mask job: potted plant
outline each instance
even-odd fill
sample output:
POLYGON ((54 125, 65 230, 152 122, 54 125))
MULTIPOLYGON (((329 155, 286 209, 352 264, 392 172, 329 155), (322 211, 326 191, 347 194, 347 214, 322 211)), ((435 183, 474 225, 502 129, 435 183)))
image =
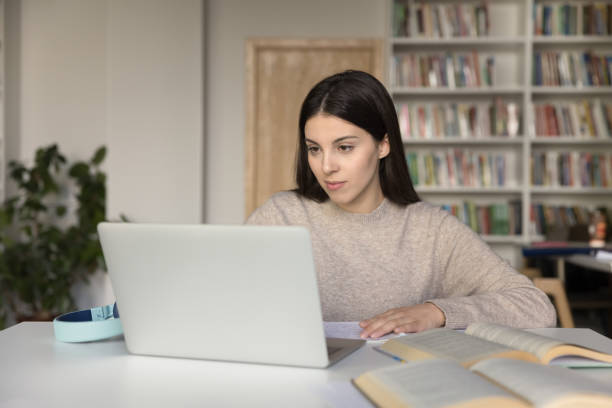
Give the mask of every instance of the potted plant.
POLYGON ((89 161, 80 161, 70 165, 66 178, 65 169, 68 165, 65 157, 60 152, 56 144, 36 150, 34 163, 30 168, 17 161, 9 162, 9 177, 16 184, 17 192, 14 196, 7 198, 0 208, 0 328, 4 327, 9 312, 16 316, 17 321, 30 320, 46 320, 75 308, 71 288, 77 281, 87 281, 89 275, 104 266, 101 248, 97 235, 96 225, 105 219, 106 177, 99 167, 106 155, 106 147, 99 147, 89 161), (68 205, 72 198, 67 187, 70 182, 74 182, 74 195, 76 199, 76 210, 73 219, 67 218, 68 205))

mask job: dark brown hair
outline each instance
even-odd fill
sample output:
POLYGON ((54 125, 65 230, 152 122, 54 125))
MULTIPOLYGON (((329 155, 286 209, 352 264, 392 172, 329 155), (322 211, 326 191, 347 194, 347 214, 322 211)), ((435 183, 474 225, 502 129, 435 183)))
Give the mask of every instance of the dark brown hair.
POLYGON ((383 141, 385 134, 389 137, 390 153, 379 161, 379 177, 383 195, 395 204, 406 205, 420 201, 412 183, 405 157, 396 111, 392 100, 385 88, 376 78, 363 71, 349 70, 323 79, 310 90, 302 105, 299 120, 299 142, 296 163, 296 179, 297 187, 294 191, 303 196, 322 203, 330 198, 318 183, 308 163, 308 153, 305 141, 305 124, 312 116, 321 113, 335 116, 352 123, 370 133, 377 142, 383 141))

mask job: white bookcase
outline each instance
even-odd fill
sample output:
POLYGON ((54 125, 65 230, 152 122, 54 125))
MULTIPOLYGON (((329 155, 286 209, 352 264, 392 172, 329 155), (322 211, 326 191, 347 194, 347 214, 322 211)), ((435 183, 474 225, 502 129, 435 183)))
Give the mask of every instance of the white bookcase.
MULTIPOLYGON (((451 148, 497 152, 512 152, 516 161, 516 184, 510 187, 468 188, 416 187, 423 200, 438 204, 456 203, 468 200, 481 204, 498 203, 504 201, 521 201, 522 233, 516 236, 482 236, 485 240, 516 266, 520 264, 520 246, 544 239, 530 231, 529 215, 531 203, 591 206, 604 205, 612 209, 612 188, 584 187, 554 187, 532 186, 530 180, 530 164, 532 152, 550 151, 569 152, 612 152, 612 136, 605 139, 580 139, 573 137, 543 137, 535 134, 534 119, 531 114, 534 102, 569 102, 595 98, 608 102, 612 102, 612 87, 545 87, 533 85, 532 68, 535 53, 542 51, 591 51, 612 55, 612 36, 546 36, 534 35, 533 10, 539 0, 496 0, 488 2, 490 24, 489 35, 484 37, 459 37, 443 38, 397 37, 393 35, 395 0, 389 0, 387 47, 389 67, 386 80, 391 94, 396 103, 489 102, 498 96, 519 106, 521 118, 521 133, 513 138, 505 137, 476 138, 421 139, 407 140, 404 144, 406 152, 422 152, 451 148), (474 52, 495 56, 494 85, 468 88, 434 88, 395 86, 391 60, 395 55, 440 52, 474 52)), ((469 4, 481 4, 483 1, 431 0, 428 5, 469 4)), ((569 0, 565 1, 545 0, 542 4, 584 4, 593 2, 582 0, 569 0)), ((610 5, 612 0, 599 0, 610 5)))

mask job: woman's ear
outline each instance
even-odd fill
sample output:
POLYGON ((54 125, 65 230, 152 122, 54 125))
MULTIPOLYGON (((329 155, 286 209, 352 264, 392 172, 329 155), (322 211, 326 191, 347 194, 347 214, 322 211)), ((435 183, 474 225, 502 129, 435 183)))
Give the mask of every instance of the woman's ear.
POLYGON ((379 153, 378 155, 379 159, 381 159, 387 156, 390 152, 390 146, 389 139, 387 134, 386 133, 383 139, 383 140, 378 143, 378 149, 379 153))

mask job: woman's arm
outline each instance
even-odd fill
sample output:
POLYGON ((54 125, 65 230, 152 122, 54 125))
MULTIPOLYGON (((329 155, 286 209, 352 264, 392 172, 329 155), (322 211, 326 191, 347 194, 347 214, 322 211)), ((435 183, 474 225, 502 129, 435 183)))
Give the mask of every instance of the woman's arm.
POLYGON ((416 332, 435 327, 464 328, 472 322, 491 322, 522 328, 554 326, 556 321, 555 311, 547 296, 533 285, 528 278, 520 274, 490 249, 478 235, 449 213, 439 213, 441 218, 435 226, 436 236, 429 256, 433 256, 433 276, 437 279, 436 286, 441 288, 435 298, 429 299, 423 304, 392 309, 382 314, 360 322, 363 337, 379 337, 390 332, 416 332))
POLYGON ((434 249, 435 264, 442 272, 442 296, 428 300, 442 310, 445 316, 446 327, 455 328, 463 328, 473 322, 493 322, 513 327, 525 328, 554 326, 556 322, 556 313, 547 295, 535 287, 527 277, 519 273, 495 253, 490 248, 478 235, 450 214, 441 222, 434 249))

